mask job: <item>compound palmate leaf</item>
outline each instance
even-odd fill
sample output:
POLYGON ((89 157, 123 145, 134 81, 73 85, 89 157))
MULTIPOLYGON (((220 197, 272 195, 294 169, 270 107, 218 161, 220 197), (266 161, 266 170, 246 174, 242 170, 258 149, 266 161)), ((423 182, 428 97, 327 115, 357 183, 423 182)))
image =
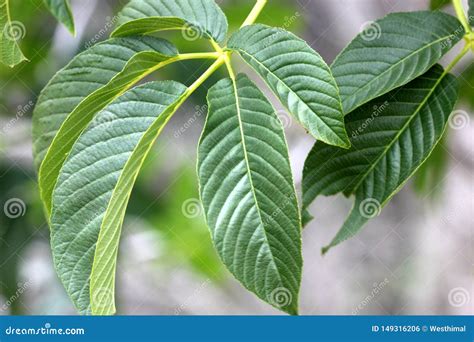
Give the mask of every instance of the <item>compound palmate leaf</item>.
POLYGON ((23 54, 17 42, 23 37, 25 28, 20 22, 12 22, 10 17, 9 4, 9 0, 0 0, 0 62, 10 67, 12 67, 28 59, 23 54))
POLYGON ((115 312, 114 300, 115 272, 118 243, 127 204, 133 185, 142 164, 153 143, 170 117, 184 98, 186 91, 185 86, 173 81, 147 83, 128 91, 98 114, 76 142, 63 167, 53 197, 53 209, 51 218, 52 246, 55 265, 60 278, 78 310, 84 314, 111 314, 115 312))
POLYGON ((151 37, 130 37, 128 38, 117 38, 108 40, 95 46, 76 56, 67 66, 57 73, 43 90, 40 95, 33 114, 33 147, 36 167, 39 168, 44 158, 46 153, 58 131, 68 115, 89 95, 108 84, 116 75, 120 73, 130 59, 139 52, 148 51, 158 51, 166 55, 176 55, 177 51, 174 46, 162 39, 151 37))
POLYGON ((117 36, 134 33, 139 34, 147 34, 163 30, 180 29, 188 30, 189 39, 194 39, 203 36, 207 36, 218 42, 222 42, 225 38, 228 26, 226 17, 214 0, 131 0, 118 15, 118 24, 119 28, 113 34, 117 36))
POLYGON ((433 65, 458 42, 463 38, 464 30, 460 22, 454 17, 442 12, 419 11, 421 12, 393 13, 368 25, 339 55, 332 65, 332 71, 339 87, 344 110, 343 112, 348 113, 363 104, 393 89, 403 85, 426 72, 433 65))
POLYGON ((229 41, 228 47, 238 52, 265 80, 280 99, 297 119, 314 137, 332 145, 349 148, 349 141, 345 129, 341 104, 337 86, 329 68, 321 57, 304 41, 287 31, 262 25, 250 25, 243 28, 233 35, 229 41))
POLYGON ((206 217, 214 243, 224 263, 238 280, 247 288, 268 303, 290 314, 297 314, 302 262, 301 249, 301 225, 286 143, 282 126, 271 105, 258 88, 245 76, 239 75, 236 80, 224 79, 211 88, 208 95, 209 112, 198 150, 198 171, 201 197, 206 217))
POLYGON ((90 122, 96 113, 102 109, 108 104, 150 73, 166 65, 175 61, 179 58, 177 55, 173 56, 164 55, 158 52, 150 51, 137 52, 129 61, 128 61, 123 70, 115 76, 104 86, 95 91, 84 99, 68 116, 61 126, 58 132, 52 142, 40 168, 39 177, 39 182, 42 199, 44 202, 47 212, 50 212, 51 206, 52 193, 58 176, 63 163, 77 138, 90 122))
POLYGON ((348 150, 337 149, 318 142, 311 151, 305 163, 303 181, 304 209, 319 195, 331 195, 341 192, 347 195, 355 195, 355 205, 340 231, 328 247, 324 248, 323 252, 355 235, 369 219, 378 215, 383 207, 398 191, 428 157, 441 138, 458 95, 458 83, 455 77, 444 72, 442 66, 436 65, 424 75, 396 90, 361 107, 347 116, 347 129, 351 136, 352 147, 348 150))
POLYGON ((74 35, 75 33, 75 28, 73 15, 70 6, 69 0, 44 0, 45 5, 49 10, 57 19, 60 22, 74 35))

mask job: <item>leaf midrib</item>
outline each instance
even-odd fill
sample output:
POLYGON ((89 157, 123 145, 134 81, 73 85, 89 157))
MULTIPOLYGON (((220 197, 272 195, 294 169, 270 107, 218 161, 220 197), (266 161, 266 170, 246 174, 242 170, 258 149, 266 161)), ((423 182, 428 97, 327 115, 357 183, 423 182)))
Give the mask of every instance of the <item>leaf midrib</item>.
POLYGON ((238 94, 238 90, 236 82, 235 75, 231 74, 231 80, 234 91, 234 96, 236 104, 237 115, 239 126, 239 132, 241 136, 244 157, 246 168, 247 175, 249 179, 251 191, 253 196, 262 229, 265 242, 268 246, 269 251, 271 258, 271 262, 277 275, 279 284, 283 284, 282 279, 277 266, 270 243, 269 242, 263 218, 262 219, 259 203, 256 194, 251 173, 250 164, 247 152, 245 135, 243 130, 241 113, 240 106, 240 102, 238 94))

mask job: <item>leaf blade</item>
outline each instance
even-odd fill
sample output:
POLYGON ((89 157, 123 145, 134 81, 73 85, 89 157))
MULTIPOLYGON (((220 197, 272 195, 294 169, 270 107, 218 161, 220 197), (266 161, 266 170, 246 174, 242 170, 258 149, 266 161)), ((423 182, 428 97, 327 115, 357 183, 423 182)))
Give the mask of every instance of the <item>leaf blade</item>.
POLYGON ((337 86, 330 69, 321 57, 302 40, 287 31, 262 25, 249 25, 236 32, 230 39, 228 45, 230 49, 238 51, 245 61, 260 75, 289 110, 315 138, 336 146, 349 147, 349 141, 345 129, 339 93, 337 86))
POLYGON ((239 75, 235 81, 224 79, 211 88, 208 95, 209 115, 199 144, 198 155, 198 169, 201 197, 206 217, 216 247, 224 263, 239 281, 260 298, 283 311, 292 314, 297 314, 298 306, 298 295, 301 278, 301 249, 300 218, 283 129, 270 104, 259 90, 247 77, 239 75), (276 203, 284 203, 281 209, 276 203), (284 302, 278 302, 279 298, 285 298, 284 302))
POLYGON ((460 22, 454 17, 442 12, 419 11, 421 12, 393 13, 372 23, 347 46, 339 55, 331 66, 340 90, 344 111, 347 114, 361 105, 371 100, 407 83, 424 73, 429 69, 463 37, 464 30, 460 22))
POLYGON ((71 9, 70 5, 69 0, 44 0, 44 3, 48 9, 54 16, 54 17, 66 27, 72 35, 75 35, 75 29, 74 18, 71 9))
MULTIPOLYGON (((149 17, 173 17, 180 18, 185 22, 198 29, 202 32, 211 37, 217 42, 222 42, 225 38, 228 26, 226 17, 214 0, 131 0, 123 9, 119 14, 118 23, 118 27, 132 21, 149 17)), ((159 25, 159 21, 151 20, 155 23, 159 25)))
POLYGON ((381 210, 428 158, 434 148, 441 139, 447 124, 449 116, 456 102, 458 85, 455 77, 444 72, 441 66, 437 65, 425 74, 406 85, 387 94, 359 108, 347 117, 348 130, 351 134, 352 148, 347 151, 339 150, 316 143, 305 164, 303 180, 303 208, 307 208, 317 195, 331 195, 342 192, 348 196, 352 194, 356 196, 354 207, 344 225, 330 244, 323 249, 324 254, 331 248, 355 235, 369 219, 378 215, 381 210), (374 105, 383 110, 374 114, 374 105))
POLYGON ((21 36, 25 34, 25 27, 20 22, 12 22, 11 20, 8 0, 0 0, 0 30, 1 28, 0 37, 0 62, 12 68, 23 61, 29 61, 23 54, 18 44, 18 40, 22 38, 21 36))
POLYGON ((94 118, 93 124, 87 128, 77 141, 62 169, 54 194, 53 211, 51 218, 52 245, 55 266, 60 278, 77 308, 82 314, 112 314, 115 310, 113 303, 116 260, 121 227, 128 199, 139 170, 154 141, 182 99, 187 87, 176 82, 166 81, 148 83, 130 90, 116 100, 94 118), (107 270, 105 279, 100 276, 105 268, 107 270), (115 208, 114 217, 109 216, 115 208), (110 240, 105 239, 112 236, 110 240))

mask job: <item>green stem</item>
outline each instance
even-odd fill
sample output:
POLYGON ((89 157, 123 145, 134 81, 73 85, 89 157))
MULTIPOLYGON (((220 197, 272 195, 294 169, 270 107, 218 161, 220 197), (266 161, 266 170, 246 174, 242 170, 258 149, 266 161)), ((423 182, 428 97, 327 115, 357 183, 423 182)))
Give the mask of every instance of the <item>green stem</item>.
POLYGON ((183 102, 193 94, 195 90, 204 83, 215 71, 225 63, 225 55, 220 55, 220 57, 201 75, 187 90, 184 96, 183 97, 183 102))
POLYGON ((455 11, 458 18, 462 24, 467 34, 471 32, 471 27, 468 21, 462 4, 462 0, 452 0, 455 11))
POLYGON ((471 48, 471 47, 468 43, 463 49, 454 59, 445 69, 444 75, 450 72, 459 62, 467 53, 471 48))
POLYGON ((267 3, 267 0, 257 0, 257 2, 248 16, 244 22, 241 27, 242 27, 253 24, 256 20, 267 3))
POLYGON ((176 61, 188 60, 197 59, 218 59, 220 56, 220 54, 216 52, 206 52, 204 53, 192 53, 180 54, 176 57, 176 61))

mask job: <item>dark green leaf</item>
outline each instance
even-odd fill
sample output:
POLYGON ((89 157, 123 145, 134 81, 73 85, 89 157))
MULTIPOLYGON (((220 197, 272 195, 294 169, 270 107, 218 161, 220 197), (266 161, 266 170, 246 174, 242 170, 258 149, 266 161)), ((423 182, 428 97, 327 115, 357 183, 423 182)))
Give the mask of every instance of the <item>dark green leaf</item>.
POLYGON ((198 169, 201 197, 207 221, 216 247, 224 263, 238 280, 247 288, 263 300, 290 314, 297 314, 302 262, 301 249, 301 224, 283 128, 271 105, 258 88, 245 76, 239 75, 237 80, 224 79, 211 88, 208 95, 209 113, 198 151, 198 169))
POLYGON ((349 113, 354 109, 367 102, 393 89, 403 85, 426 72, 433 65, 458 42, 462 39, 465 32, 460 22, 454 17, 442 12, 420 11, 422 12, 394 13, 372 23, 343 50, 332 65, 332 70, 340 89, 344 112, 349 113))
POLYGON ((339 149, 317 142, 310 153, 305 164, 303 180, 303 208, 307 208, 318 195, 331 195, 341 192, 348 196, 355 195, 355 203, 349 217, 335 238, 323 252, 356 234, 369 219, 378 215, 380 211, 428 157, 441 138, 458 95, 458 82, 454 76, 444 73, 441 66, 435 65, 430 71, 403 87, 396 90, 361 107, 347 116, 347 129, 351 136, 352 147, 348 150, 339 149))

